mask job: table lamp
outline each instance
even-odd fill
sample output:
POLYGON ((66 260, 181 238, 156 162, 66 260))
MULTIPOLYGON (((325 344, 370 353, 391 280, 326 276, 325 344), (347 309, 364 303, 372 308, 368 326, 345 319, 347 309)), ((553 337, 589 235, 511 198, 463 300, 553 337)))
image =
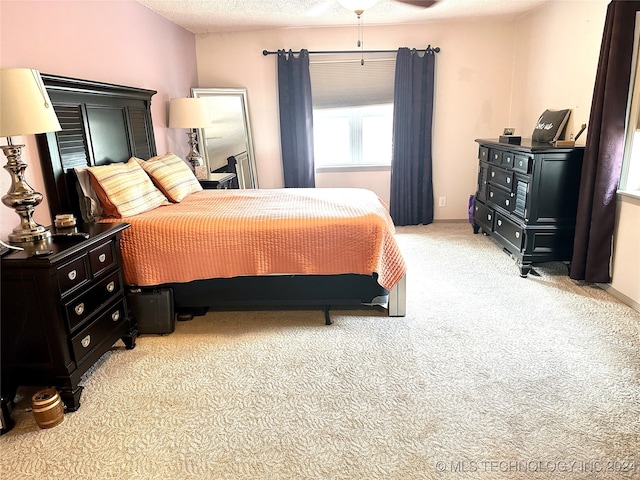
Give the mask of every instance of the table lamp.
POLYGON ((190 162, 194 169, 203 165, 203 159, 197 149, 197 142, 195 129, 207 128, 211 126, 212 122, 209 115, 206 98, 172 98, 170 102, 169 128, 188 128, 189 132, 187 134, 189 138, 190 151, 186 158, 190 162))
POLYGON ((24 145, 14 145, 11 137, 57 131, 61 128, 38 70, 23 68, 0 69, 0 137, 7 137, 7 144, 1 147, 8 161, 4 167, 11 176, 12 182, 7 194, 2 197, 2 202, 7 206, 14 209, 20 218, 20 223, 9 235, 9 243, 16 244, 38 241, 50 237, 51 233, 48 229, 34 221, 33 214, 36 206, 42 202, 43 195, 33 190, 23 177, 27 165, 21 158, 24 145))

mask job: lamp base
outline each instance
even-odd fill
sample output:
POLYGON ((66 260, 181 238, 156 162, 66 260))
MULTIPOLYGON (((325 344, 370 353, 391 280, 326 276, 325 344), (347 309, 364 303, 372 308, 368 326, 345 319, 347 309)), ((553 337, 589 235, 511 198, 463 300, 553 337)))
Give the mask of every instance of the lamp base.
POLYGON ((7 206, 14 209, 20 218, 20 223, 9 235, 9 243, 16 244, 39 241, 50 237, 51 233, 47 228, 34 221, 33 216, 35 208, 43 199, 43 195, 33 190, 24 178, 24 171, 28 165, 22 161, 21 156, 23 145, 8 144, 1 147, 7 159, 7 164, 3 167, 11 174, 12 183, 8 193, 2 197, 2 202, 7 206))
POLYGON ((194 172, 196 167, 203 166, 203 159, 200 153, 198 152, 197 147, 198 141, 197 143, 196 132, 191 131, 186 133, 189 138, 190 152, 186 157, 187 161, 191 164, 194 170, 194 172))
POLYGON ((45 227, 41 225, 37 224, 32 228, 26 229, 18 228, 14 229, 12 233, 8 235, 9 243, 14 244, 18 244, 30 242, 35 242, 46 239, 51 237, 51 232, 45 227))

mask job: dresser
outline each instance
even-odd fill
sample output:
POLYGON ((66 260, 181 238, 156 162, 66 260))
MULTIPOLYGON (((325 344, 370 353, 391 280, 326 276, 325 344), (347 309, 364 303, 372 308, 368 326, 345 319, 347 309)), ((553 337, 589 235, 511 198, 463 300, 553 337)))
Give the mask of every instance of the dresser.
POLYGON ((25 250, 2 255, 1 342, 2 402, 11 403, 19 385, 56 386, 69 412, 79 408, 82 388, 79 384, 81 376, 121 338, 128 350, 134 348, 137 331, 135 320, 129 314, 125 298, 119 245, 121 232, 130 225, 124 223, 86 225, 78 228, 86 236, 73 236, 57 237, 34 244, 25 244, 25 250))
POLYGON ((510 255, 517 261, 521 276, 525 277, 531 272, 533 264, 554 261, 566 262, 569 267, 572 255, 578 197, 584 147, 554 147, 550 144, 534 142, 523 138, 520 145, 512 145, 489 139, 477 139, 479 164, 477 187, 474 201, 473 224, 474 233, 482 232, 492 237, 510 255))

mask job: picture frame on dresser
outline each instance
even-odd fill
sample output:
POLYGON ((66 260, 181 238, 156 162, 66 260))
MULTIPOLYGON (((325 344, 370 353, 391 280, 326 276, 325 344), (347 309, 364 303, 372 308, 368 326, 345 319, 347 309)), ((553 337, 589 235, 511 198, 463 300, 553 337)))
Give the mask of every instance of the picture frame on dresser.
POLYGON ((581 172, 584 147, 557 147, 548 143, 523 139, 519 145, 505 143, 495 139, 476 139, 478 146, 478 179, 474 201, 473 230, 476 234, 481 231, 492 238, 507 253, 516 260, 521 276, 526 277, 533 271, 533 264, 556 261, 564 262, 570 271, 581 172))

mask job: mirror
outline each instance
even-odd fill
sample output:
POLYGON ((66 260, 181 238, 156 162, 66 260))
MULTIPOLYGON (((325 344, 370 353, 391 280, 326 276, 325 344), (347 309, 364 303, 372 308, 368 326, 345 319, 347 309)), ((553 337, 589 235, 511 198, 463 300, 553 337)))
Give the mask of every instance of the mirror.
POLYGON ((203 179, 213 178, 215 173, 226 172, 234 172, 234 163, 238 188, 258 188, 254 154, 249 120, 246 88, 192 88, 192 96, 196 98, 206 98, 208 103, 212 124, 211 128, 198 129, 198 140, 200 153, 203 157, 205 171, 202 175, 203 179))

